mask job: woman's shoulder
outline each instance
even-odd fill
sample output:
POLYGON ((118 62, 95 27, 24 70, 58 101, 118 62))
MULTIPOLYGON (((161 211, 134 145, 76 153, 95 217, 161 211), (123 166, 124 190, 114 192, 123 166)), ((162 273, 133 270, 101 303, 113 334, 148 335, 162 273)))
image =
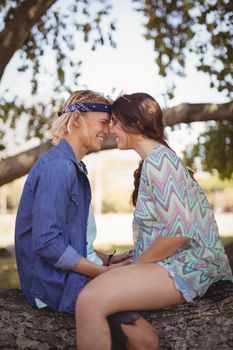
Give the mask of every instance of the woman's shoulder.
POLYGON ((159 177, 164 181, 169 177, 180 181, 182 178, 182 181, 194 181, 189 172, 187 168, 180 157, 170 148, 163 145, 158 145, 153 149, 145 160, 143 166, 142 172, 148 177, 155 177, 153 176, 159 177))
POLYGON ((160 144, 154 147, 148 155, 144 162, 144 166, 146 167, 152 165, 153 167, 161 169, 162 166, 166 163, 172 163, 176 165, 177 167, 177 165, 181 160, 175 152, 170 148, 164 145, 160 144))

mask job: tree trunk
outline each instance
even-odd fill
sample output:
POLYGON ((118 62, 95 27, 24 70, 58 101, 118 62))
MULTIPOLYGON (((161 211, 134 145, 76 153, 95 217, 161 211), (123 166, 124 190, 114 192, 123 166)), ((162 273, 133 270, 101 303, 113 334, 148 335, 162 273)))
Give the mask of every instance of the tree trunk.
MULTIPOLYGON (((188 123, 197 121, 220 120, 229 120, 233 121, 233 101, 223 104, 181 104, 163 111, 164 116, 163 118, 165 126, 173 126, 182 123, 188 123)), ((47 143, 41 145, 32 149, 8 158, 0 162, 0 186, 10 182, 28 173, 36 160, 47 150, 52 146, 48 141, 47 143)), ((111 149, 116 147, 115 139, 111 136, 110 136, 105 139, 103 149, 111 149)))
MULTIPOLYGON (((160 348, 164 350, 228 350, 233 349, 233 283, 221 287, 221 291, 219 300, 215 302, 209 299, 202 299, 189 304, 172 307, 157 311, 144 312, 144 317, 157 329, 160 340, 160 348)), ((39 310, 28 305, 21 291, 15 289, 5 292, 0 295, 0 348, 7 350, 11 349, 29 350, 75 350, 75 322, 74 315, 60 313, 47 309, 39 310)), ((123 350, 113 346, 114 350, 123 350)))
POLYGON ((0 50, 1 54, 0 67, 0 81, 8 63, 16 51, 22 47, 30 32, 34 24, 36 24, 40 19, 47 11, 48 9, 56 0, 28 0, 23 2, 18 7, 15 14, 13 19, 9 20, 5 27, 5 29, 0 32, 0 50))
POLYGON ((228 244, 223 248, 225 248, 226 256, 227 254, 228 258, 232 271, 233 271, 233 242, 232 242, 228 244))

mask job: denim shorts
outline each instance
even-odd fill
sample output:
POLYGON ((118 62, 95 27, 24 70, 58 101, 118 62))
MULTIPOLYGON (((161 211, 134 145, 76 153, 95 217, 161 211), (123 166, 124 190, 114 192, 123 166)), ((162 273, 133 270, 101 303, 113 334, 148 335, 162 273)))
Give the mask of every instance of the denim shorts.
POLYGON ((180 276, 176 273, 168 269, 167 265, 165 263, 159 262, 157 264, 164 268, 168 273, 169 275, 173 280, 175 286, 177 290, 179 290, 182 294, 183 298, 188 302, 192 302, 198 295, 196 291, 180 276))

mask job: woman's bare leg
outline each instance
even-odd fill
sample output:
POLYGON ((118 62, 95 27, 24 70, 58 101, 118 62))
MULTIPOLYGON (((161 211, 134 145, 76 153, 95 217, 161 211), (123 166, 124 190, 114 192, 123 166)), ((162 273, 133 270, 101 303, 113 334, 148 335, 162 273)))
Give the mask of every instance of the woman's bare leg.
MULTIPOLYGON (((77 340, 78 350, 91 350, 95 345, 95 350, 111 350, 111 335, 106 317, 119 311, 151 309, 159 309, 184 302, 180 292, 175 287, 173 281, 169 276, 165 269, 154 263, 147 263, 145 264, 135 264, 110 271, 95 278, 83 289, 78 299, 76 307, 77 333, 77 340)), ((123 325, 122 328, 129 338, 130 342, 133 326, 129 326, 123 325)))

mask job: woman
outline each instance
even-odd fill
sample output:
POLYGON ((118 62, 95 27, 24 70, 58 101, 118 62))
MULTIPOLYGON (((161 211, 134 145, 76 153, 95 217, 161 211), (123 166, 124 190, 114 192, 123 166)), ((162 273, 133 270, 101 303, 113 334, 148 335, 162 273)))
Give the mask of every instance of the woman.
MULTIPOLYGON (((135 172, 134 189, 132 196, 132 201, 135 206, 133 228, 135 246, 134 253, 135 264, 112 271, 98 277, 87 285, 78 298, 77 305, 79 312, 76 317, 79 326, 78 333, 78 350, 91 349, 91 343, 95 343, 95 350, 109 350, 111 345, 110 333, 106 317, 116 312, 132 310, 159 309, 168 306, 192 301, 197 297, 203 296, 211 284, 222 279, 233 279, 228 260, 221 242, 213 212, 203 192, 181 160, 169 146, 165 140, 161 109, 156 101, 149 95, 144 92, 120 96, 112 105, 112 124, 111 132, 115 137, 119 149, 134 149, 142 159, 138 168, 135 172), (87 306, 87 301, 94 294, 91 303, 87 306)), ((143 347, 139 343, 138 347, 132 346, 128 340, 128 349, 158 349, 158 342, 152 337, 150 343, 143 347)), ((130 326, 122 325, 123 332, 128 331, 130 326)), ((142 320, 138 319, 135 324, 142 320)))
POLYGON ((29 303, 40 308, 48 306, 53 309, 66 312, 74 312, 76 300, 79 293, 91 277, 95 277, 116 267, 130 263, 128 253, 117 256, 108 255, 94 251, 93 246, 96 231, 93 215, 90 208, 91 192, 85 166, 81 159, 90 151, 100 151, 105 136, 109 134, 109 123, 111 108, 111 101, 99 93, 88 90, 75 91, 66 102, 51 130, 54 147, 43 155, 36 163, 30 172, 24 187, 17 214, 15 234, 15 246, 17 263, 21 287, 29 303))

